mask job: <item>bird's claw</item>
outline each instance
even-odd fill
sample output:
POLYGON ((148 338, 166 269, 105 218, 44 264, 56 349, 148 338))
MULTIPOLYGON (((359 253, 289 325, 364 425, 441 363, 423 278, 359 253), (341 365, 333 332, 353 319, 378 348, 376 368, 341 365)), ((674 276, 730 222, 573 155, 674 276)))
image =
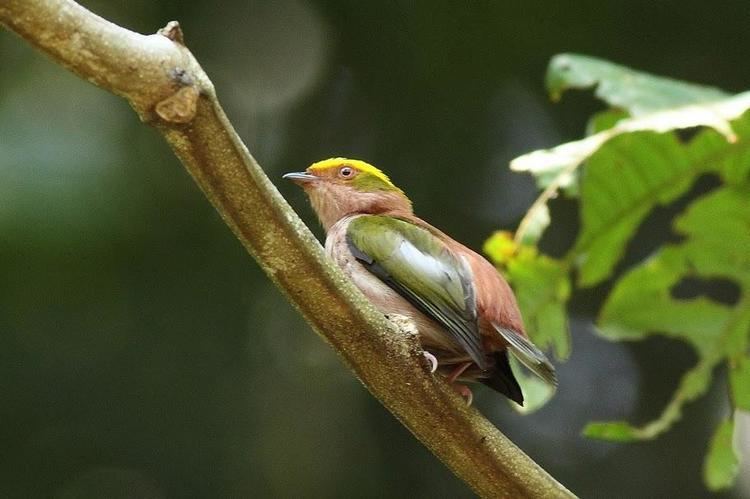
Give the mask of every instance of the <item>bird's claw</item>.
POLYGON ((452 385, 456 391, 465 399, 467 406, 471 406, 473 401, 473 394, 471 390, 468 386, 457 383, 455 383, 452 385))
POLYGON ((430 373, 435 373, 438 367, 438 361, 436 357, 431 353, 426 351, 422 351, 423 355, 425 359, 429 362, 430 366, 430 373))

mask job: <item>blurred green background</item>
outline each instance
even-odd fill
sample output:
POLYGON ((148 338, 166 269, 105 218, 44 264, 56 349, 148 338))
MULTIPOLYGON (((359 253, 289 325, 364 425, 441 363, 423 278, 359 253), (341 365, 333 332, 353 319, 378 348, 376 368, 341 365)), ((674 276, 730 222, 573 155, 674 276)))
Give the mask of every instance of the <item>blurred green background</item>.
MULTIPOLYGON (((45 59, 7 31, 0 32, 0 488, 0 497, 117 498, 248 497, 469 497, 473 494, 375 401, 274 288, 220 220, 156 132, 140 123, 124 101, 85 83, 45 59)), ((567 50, 598 56, 648 71, 737 91, 747 89, 747 51, 742 41, 750 18, 747 2, 471 2, 224 1, 219 3, 166 0, 101 0, 82 3, 107 19, 147 34, 176 18, 182 23, 188 44, 214 82, 228 115, 256 158, 302 216, 321 233, 302 193, 279 176, 334 154, 362 158, 382 167, 413 198, 418 214, 476 249, 496 228, 513 229, 536 194, 531 178, 508 172, 507 161, 521 153, 580 137, 588 114, 600 107, 587 93, 573 93, 557 106, 549 103, 542 84, 550 56, 567 50)), ((620 419, 642 422, 656 416, 694 357, 688 346, 659 337, 640 344, 611 344, 594 336, 591 322, 604 294, 596 289, 576 296, 572 304, 573 355, 568 363, 559 366, 560 388, 555 400, 535 415, 520 417, 495 393, 476 387, 476 406, 540 464, 582 497, 706 497, 700 469, 712 428, 728 409, 723 388, 717 385, 704 400, 689 406, 677 428, 653 443, 622 445, 586 440, 578 435, 587 420, 620 419)), ((575 204, 561 200, 553 204, 555 221, 544 245, 555 255, 572 242, 577 229, 575 204)), ((643 246, 633 250, 632 262, 662 241, 669 220, 657 220, 641 234, 643 246)), ((750 497, 750 469, 746 467, 736 488, 722 497, 750 497)))

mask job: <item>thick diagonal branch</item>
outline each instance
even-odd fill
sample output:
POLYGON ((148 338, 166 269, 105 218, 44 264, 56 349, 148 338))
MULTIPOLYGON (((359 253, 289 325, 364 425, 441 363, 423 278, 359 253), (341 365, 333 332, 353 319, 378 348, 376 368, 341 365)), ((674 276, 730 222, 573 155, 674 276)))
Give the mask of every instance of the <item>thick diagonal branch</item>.
POLYGON ((97 16, 70 0, 0 0, 0 22, 56 61, 83 78, 128 100, 143 120, 157 127, 215 208, 258 263, 323 338, 329 342, 373 394, 436 455, 479 494, 486 497, 570 497, 570 493, 517 448, 474 409, 469 408, 443 382, 426 373, 415 339, 396 330, 324 256, 319 244, 273 186, 238 137, 216 99, 213 86, 183 42, 178 24, 171 23, 157 34, 146 36, 128 31, 97 16))

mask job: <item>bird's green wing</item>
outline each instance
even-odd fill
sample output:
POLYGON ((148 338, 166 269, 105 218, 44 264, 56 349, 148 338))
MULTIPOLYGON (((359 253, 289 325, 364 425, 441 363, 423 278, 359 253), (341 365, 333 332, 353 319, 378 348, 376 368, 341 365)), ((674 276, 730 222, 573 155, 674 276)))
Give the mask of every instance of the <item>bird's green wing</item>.
POLYGON ((481 339, 477 324, 476 300, 471 269, 466 261, 452 253, 442 241, 428 230, 408 221, 388 216, 365 215, 355 218, 349 225, 347 231, 347 243, 355 258, 369 271, 402 296, 424 314, 443 325, 454 341, 460 345, 480 368, 485 369, 488 363, 483 351, 481 339))

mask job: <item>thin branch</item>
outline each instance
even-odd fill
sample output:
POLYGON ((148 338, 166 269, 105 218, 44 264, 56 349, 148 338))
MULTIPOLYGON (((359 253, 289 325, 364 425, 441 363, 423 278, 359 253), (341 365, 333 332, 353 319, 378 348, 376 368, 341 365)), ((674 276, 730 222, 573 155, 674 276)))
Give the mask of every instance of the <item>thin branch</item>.
POLYGON ((443 381, 425 372, 416 336, 404 334, 374 309, 357 289, 326 259, 318 242, 280 195, 238 137, 216 99, 213 85, 182 41, 180 29, 174 21, 157 34, 146 36, 128 31, 97 16, 70 0, 0 0, 0 22, 56 61, 88 81, 127 99, 141 118, 159 130, 215 208, 248 251, 320 335, 329 342, 373 394, 436 455, 483 497, 572 497, 571 493, 540 468, 473 408, 469 408, 443 381))

